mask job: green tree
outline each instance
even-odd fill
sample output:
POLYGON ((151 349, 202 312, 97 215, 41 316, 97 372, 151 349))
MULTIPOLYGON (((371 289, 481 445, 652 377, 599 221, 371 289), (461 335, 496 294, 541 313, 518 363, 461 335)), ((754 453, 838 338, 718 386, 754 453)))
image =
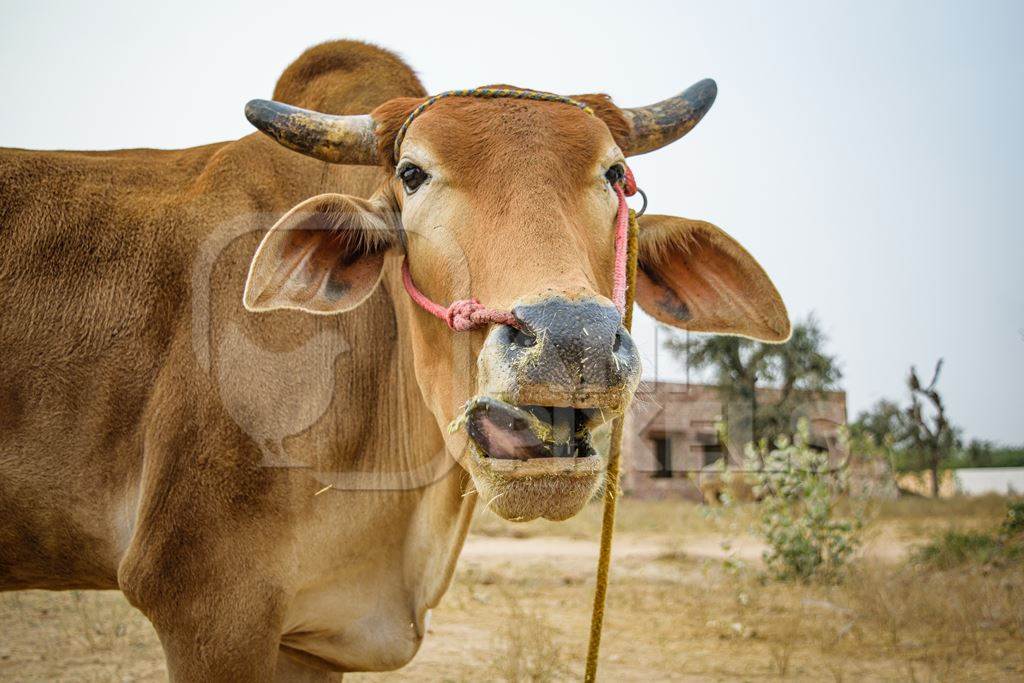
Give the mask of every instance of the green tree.
POLYGON ((960 455, 960 459, 963 464, 969 467, 990 467, 995 464, 996 456, 996 447, 991 441, 976 439, 972 439, 968 445, 963 450, 960 455))
POLYGON ((887 399, 880 399, 869 409, 860 413, 857 418, 849 424, 849 439, 851 463, 867 476, 859 480, 855 474, 850 479, 860 485, 860 494, 886 496, 899 492, 894 473, 904 470, 904 453, 901 449, 906 433, 904 410, 896 403, 887 399))
POLYGON ((958 467, 1024 467, 1024 446, 1000 445, 987 440, 973 439, 955 457, 954 465, 958 467))
POLYGON ((741 416, 730 415, 731 429, 734 434, 749 434, 752 440, 769 439, 792 432, 805 404, 825 391, 835 388, 842 375, 835 356, 824 352, 827 338, 814 314, 794 325, 791 338, 783 344, 770 344, 739 337, 717 336, 700 336, 688 342, 684 337, 673 335, 665 344, 666 349, 682 361, 688 356, 689 363, 694 369, 712 371, 725 405, 741 407, 741 416), (771 398, 757 392, 762 388, 778 389, 771 398))
POLYGON ((880 399, 869 409, 860 413, 850 425, 851 444, 855 455, 864 458, 881 457, 888 462, 892 470, 901 472, 918 470, 922 468, 921 460, 908 451, 907 445, 908 429, 905 411, 895 402, 888 399, 880 399))
POLYGON ((880 399, 869 409, 860 413, 855 421, 850 424, 851 437, 857 440, 862 440, 871 446, 883 448, 890 447, 902 440, 906 429, 903 409, 896 402, 886 399, 880 399))

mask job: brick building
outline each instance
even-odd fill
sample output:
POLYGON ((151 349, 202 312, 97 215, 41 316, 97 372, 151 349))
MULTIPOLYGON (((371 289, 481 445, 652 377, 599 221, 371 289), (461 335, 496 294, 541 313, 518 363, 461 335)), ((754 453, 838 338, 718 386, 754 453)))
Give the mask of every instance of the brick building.
MULTIPOLYGON (((743 445, 750 440, 749 435, 729 433, 729 443, 721 443, 716 424, 724 420, 730 424, 742 424, 735 413, 745 409, 741 406, 724 406, 716 386, 663 382, 643 382, 628 414, 624 433, 622 486, 627 495, 650 498, 671 497, 702 498, 697 483, 704 472, 717 472, 723 459, 730 468, 740 466, 743 458, 743 445)), ((845 391, 826 393, 805 403, 802 412, 809 419, 812 444, 831 451, 837 444, 838 429, 847 420, 845 391)), ((773 389, 758 390, 765 404, 773 402, 778 392, 773 389)))

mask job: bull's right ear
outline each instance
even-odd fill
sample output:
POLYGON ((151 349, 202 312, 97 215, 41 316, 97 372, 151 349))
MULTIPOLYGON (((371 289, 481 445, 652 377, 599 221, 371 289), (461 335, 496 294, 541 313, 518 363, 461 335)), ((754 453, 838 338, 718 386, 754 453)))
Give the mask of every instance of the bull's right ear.
POLYGON ((337 194, 321 194, 300 203, 279 220, 264 237, 251 262, 243 298, 244 307, 253 313, 279 309, 295 309, 317 314, 335 314, 355 308, 373 292, 381 277, 385 251, 398 243, 396 231, 385 217, 387 209, 371 200, 337 194))

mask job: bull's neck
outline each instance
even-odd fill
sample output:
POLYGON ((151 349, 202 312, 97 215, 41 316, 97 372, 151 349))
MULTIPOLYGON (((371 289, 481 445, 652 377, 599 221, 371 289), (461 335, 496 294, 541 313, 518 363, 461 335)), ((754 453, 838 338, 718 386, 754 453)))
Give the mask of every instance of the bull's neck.
POLYGON ((401 256, 397 254, 387 259, 379 292, 373 298, 377 313, 366 311, 378 319, 371 339, 359 345, 369 353, 381 353, 386 347, 391 360, 380 369, 377 404, 366 408, 373 416, 371 457, 377 458, 372 467, 382 475, 381 503, 400 506, 408 511, 405 520, 404 572, 408 589, 412 592, 419 624, 425 610, 437 604, 449 584, 471 520, 476 498, 469 476, 450 453, 452 439, 445 428, 449 419, 444 407, 449 399, 438 400, 439 384, 430 381, 429 360, 423 355, 442 354, 449 350, 428 346, 410 323, 420 312, 414 308, 401 284, 400 271, 401 256))

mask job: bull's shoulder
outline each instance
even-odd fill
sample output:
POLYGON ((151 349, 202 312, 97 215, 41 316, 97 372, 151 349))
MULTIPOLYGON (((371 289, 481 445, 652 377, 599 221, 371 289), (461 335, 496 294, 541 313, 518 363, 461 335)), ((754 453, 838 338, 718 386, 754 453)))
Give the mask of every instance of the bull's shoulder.
POLYGON ((0 204, 9 205, 18 199, 39 202, 69 199, 69 193, 81 187, 89 192, 93 203, 117 196, 118 191, 131 190, 138 199, 140 193, 173 193, 187 186, 229 142, 177 150, 135 149, 100 151, 49 151, 8 148, 0 148, 0 204))

